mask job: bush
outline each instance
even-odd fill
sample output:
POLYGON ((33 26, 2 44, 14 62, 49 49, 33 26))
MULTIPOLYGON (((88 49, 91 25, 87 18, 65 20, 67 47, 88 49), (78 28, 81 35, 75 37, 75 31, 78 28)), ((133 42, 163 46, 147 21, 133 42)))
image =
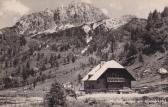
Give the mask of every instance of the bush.
POLYGON ((59 84, 56 80, 51 86, 51 88, 49 92, 46 96, 45 99, 45 103, 47 107, 66 107, 67 106, 66 101, 66 97, 65 90, 61 84, 59 84))

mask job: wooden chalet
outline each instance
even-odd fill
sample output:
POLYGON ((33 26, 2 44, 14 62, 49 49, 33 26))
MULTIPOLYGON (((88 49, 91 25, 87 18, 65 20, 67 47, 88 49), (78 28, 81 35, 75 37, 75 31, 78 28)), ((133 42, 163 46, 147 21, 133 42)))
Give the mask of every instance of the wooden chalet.
POLYGON ((87 91, 117 91, 127 89, 125 90, 131 89, 131 81, 135 81, 135 78, 121 65, 115 61, 113 60, 106 62, 102 62, 94 68, 82 79, 84 83, 84 90, 87 91))

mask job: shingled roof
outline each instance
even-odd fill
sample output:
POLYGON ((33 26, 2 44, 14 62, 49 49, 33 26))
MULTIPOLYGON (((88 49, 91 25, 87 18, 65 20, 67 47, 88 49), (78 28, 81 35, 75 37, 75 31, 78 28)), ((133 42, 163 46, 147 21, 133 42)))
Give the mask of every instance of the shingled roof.
POLYGON ((102 64, 97 65, 97 66, 90 71, 82 80, 85 81, 89 81, 87 80, 93 81, 97 80, 107 69, 112 68, 121 69, 125 69, 130 75, 133 81, 134 80, 136 79, 121 65, 115 61, 113 60, 109 61, 108 61, 102 64))

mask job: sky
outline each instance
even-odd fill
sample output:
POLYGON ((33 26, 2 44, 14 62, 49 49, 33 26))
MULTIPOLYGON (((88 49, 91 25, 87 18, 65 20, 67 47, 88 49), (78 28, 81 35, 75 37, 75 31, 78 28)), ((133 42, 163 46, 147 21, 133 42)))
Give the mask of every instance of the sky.
POLYGON ((120 17, 124 15, 135 15, 138 17, 143 18, 147 18, 148 14, 154 10, 156 9, 159 11, 163 11, 164 7, 167 6, 168 6, 168 0, 0 0, 0 28, 7 27, 14 25, 19 18, 24 15, 27 14, 29 14, 33 12, 36 12, 45 10, 47 8, 51 9, 55 9, 59 6, 63 5, 67 5, 73 1, 78 2, 85 2, 91 4, 96 7, 100 8, 102 11, 103 12, 109 16, 115 18, 120 17))

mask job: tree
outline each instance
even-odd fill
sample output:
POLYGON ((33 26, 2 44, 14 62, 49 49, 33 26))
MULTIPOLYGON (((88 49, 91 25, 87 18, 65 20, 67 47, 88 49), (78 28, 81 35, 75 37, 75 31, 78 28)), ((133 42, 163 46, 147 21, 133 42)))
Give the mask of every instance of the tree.
POLYGON ((78 74, 78 82, 81 83, 82 78, 81 74, 78 74))
POLYGON ((21 66, 18 66, 17 73, 18 74, 22 73, 21 72, 21 66))
POLYGON ((156 20, 160 19, 161 17, 160 13, 156 10, 154 10, 152 18, 156 20))
POLYGON ((109 60, 108 59, 108 53, 104 53, 101 55, 101 59, 105 61, 109 60))
POLYGON ((76 60, 74 56, 73 55, 72 59, 73 64, 76 60))
POLYGON ((164 10, 161 15, 163 16, 161 17, 167 17, 168 15, 168 7, 165 7, 164 10))
POLYGON ((124 53, 126 53, 129 49, 129 43, 127 42, 124 46, 124 53))
POLYGON ((156 10, 154 10, 154 12, 149 14, 147 22, 146 28, 148 31, 153 29, 152 28, 156 27, 159 28, 160 27, 162 22, 161 19, 162 18, 160 13, 156 10))
POLYGON ((30 62, 27 62, 26 64, 26 68, 29 69, 30 67, 30 62))
POLYGON ((35 76, 35 71, 33 69, 29 69, 28 73, 30 74, 28 75, 35 76))
POLYGON ((70 56, 67 56, 67 63, 71 62, 70 61, 70 56))
POLYGON ((131 43, 129 47, 129 50, 126 57, 128 58, 136 54, 137 54, 137 50, 135 46, 135 44, 131 43))
POLYGON ((5 77, 4 79, 3 77, 4 88, 8 88, 12 87, 13 83, 12 85, 12 81, 11 78, 7 77, 5 77))
POLYGON ((59 67, 59 64, 56 60, 55 65, 57 67, 59 67))
POLYGON ((46 65, 48 63, 48 59, 49 58, 45 57, 44 62, 46 65))
POLYGON ((144 60, 142 54, 139 54, 139 58, 138 56, 139 62, 142 62, 143 64, 144 60))
POLYGON ((148 18, 146 28, 148 30, 150 30, 151 26, 152 28, 153 18, 153 13, 150 12, 148 16, 148 18))
POLYGON ((26 80, 28 77, 29 76, 27 71, 29 71, 25 68, 23 68, 23 70, 22 74, 23 80, 26 80))
POLYGON ((19 62, 19 61, 16 57, 13 62, 13 65, 16 66, 19 62))
POLYGON ((44 83, 47 78, 48 77, 44 74, 42 74, 41 79, 42 82, 44 83))
POLYGON ((49 107, 66 107, 67 106, 66 101, 66 97, 65 90, 61 84, 56 81, 51 85, 51 88, 49 92, 46 96, 45 98, 46 106, 49 107))
POLYGON ((8 68, 8 61, 5 61, 5 68, 8 68))
POLYGON ((113 53, 115 49, 116 45, 115 47, 116 43, 114 36, 112 36, 111 45, 111 52, 113 53))
POLYGON ((37 59, 35 60, 39 61, 40 59, 40 53, 37 53, 37 59))
POLYGON ((51 53, 50 57, 49 62, 51 65, 52 68, 54 64, 54 62, 55 60, 53 55, 51 53))
POLYGON ((21 46, 26 45, 27 42, 24 36, 22 36, 20 37, 21 43, 20 42, 21 46))
POLYGON ((39 44, 35 41, 29 41, 28 45, 29 49, 32 49, 32 51, 38 50, 39 48, 39 44))
POLYGON ((66 65, 67 63, 67 61, 64 57, 63 64, 66 65))
POLYGON ((35 79, 33 82, 33 88, 35 88, 37 84, 37 80, 35 79))
POLYGON ((43 64, 41 69, 42 71, 46 70, 46 68, 45 64, 43 64))
POLYGON ((59 60, 61 57, 61 55, 59 53, 57 57, 59 60))

